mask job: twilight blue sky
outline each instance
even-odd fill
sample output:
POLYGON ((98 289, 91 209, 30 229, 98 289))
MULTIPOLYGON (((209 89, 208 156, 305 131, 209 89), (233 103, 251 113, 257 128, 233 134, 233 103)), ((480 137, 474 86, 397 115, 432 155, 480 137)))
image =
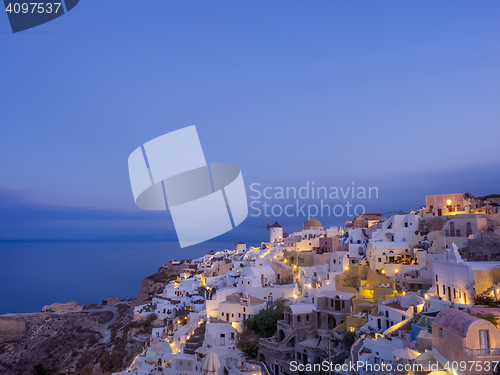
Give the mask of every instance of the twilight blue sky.
MULTIPOLYGON (((190 125, 196 125, 208 162, 232 162, 241 167, 247 187, 256 181, 264 186, 303 186, 308 180, 322 186, 377 186, 380 199, 365 203, 368 210, 418 209, 423 203, 423 195, 469 191, 476 195, 500 193, 500 71, 500 3, 496 1, 296 1, 136 1, 83 1, 67 15, 34 29, 12 35, 6 13, 0 15, 0 239, 89 239, 127 235, 131 238, 161 233, 176 236, 168 214, 144 212, 135 207, 129 184, 127 157, 136 147, 160 135, 190 125)), ((254 239, 266 233, 255 228, 266 218, 249 218, 226 238, 254 239)), ((304 218, 280 218, 287 231, 298 229, 304 218)), ((326 225, 337 224, 348 218, 319 218, 326 225)))

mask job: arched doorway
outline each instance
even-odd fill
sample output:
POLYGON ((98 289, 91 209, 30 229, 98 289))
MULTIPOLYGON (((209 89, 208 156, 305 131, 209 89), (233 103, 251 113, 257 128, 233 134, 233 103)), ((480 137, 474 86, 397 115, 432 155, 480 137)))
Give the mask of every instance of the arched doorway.
POLYGON ((328 315, 328 329, 334 329, 336 326, 336 321, 334 317, 330 315, 328 315))
POLYGON ((283 341, 285 338, 285 334, 283 330, 279 330, 278 333, 278 339, 279 341, 283 341))

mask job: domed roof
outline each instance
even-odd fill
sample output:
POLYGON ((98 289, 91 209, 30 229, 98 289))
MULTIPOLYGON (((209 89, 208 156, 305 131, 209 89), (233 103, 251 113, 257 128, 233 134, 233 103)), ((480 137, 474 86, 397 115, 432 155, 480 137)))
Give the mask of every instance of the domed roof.
POLYGON ((320 221, 314 218, 309 218, 311 219, 306 220, 303 225, 303 229, 314 229, 323 230, 323 227, 320 221))

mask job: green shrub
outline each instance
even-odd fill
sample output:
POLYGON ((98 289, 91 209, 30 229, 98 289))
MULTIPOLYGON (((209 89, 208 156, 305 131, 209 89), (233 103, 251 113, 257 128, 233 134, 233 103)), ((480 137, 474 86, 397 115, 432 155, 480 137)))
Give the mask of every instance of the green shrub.
POLYGON ((353 344, 355 343, 356 339, 355 333, 353 332, 349 332, 345 333, 342 339, 342 342, 345 347, 349 349, 350 349, 353 344))

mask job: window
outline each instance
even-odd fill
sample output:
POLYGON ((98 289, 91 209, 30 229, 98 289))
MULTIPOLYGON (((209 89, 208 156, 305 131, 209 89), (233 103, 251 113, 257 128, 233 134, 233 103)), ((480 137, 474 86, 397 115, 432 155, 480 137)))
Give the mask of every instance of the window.
POLYGON ((183 364, 182 360, 181 362, 180 360, 179 365, 182 366, 183 364))
POLYGON ((479 335, 480 349, 488 349, 490 348, 489 337, 489 330, 479 330, 479 335))
POLYGON ((408 222, 405 222, 405 227, 408 227, 408 222))
POLYGON ((385 315, 388 319, 389 316, 389 312, 387 311, 386 310, 385 315))
POLYGON ((244 312, 246 312, 246 308, 244 306, 243 311, 244 312))
POLYGON ((306 321, 310 321, 310 317, 307 313, 306 317, 306 321))
POLYGON ((454 227, 454 222, 450 222, 450 229, 452 230, 456 229, 454 227))
POLYGON ((380 258, 378 258, 378 262, 382 262, 382 259, 380 258))
POLYGON ((439 284, 436 284, 436 289, 438 297, 440 295, 439 290, 439 284))
POLYGON ((467 237, 473 234, 472 233, 471 223, 467 223, 467 237))
POLYGON ((314 296, 312 299, 312 303, 314 304, 314 296))
POLYGON ((301 358, 301 354, 299 351, 297 354, 297 358, 300 362, 301 358))
POLYGON ((444 337, 443 328, 440 328, 439 331, 439 337, 442 338, 444 337))
POLYGON ((224 312, 222 312, 221 315, 224 316, 224 312))
POLYGON ((299 314, 297 317, 297 322, 298 324, 301 320, 301 316, 299 314))
POLYGON ((442 288, 443 296, 446 296, 446 292, 445 285, 442 285, 442 288))
POLYGON ((435 277, 437 283, 438 280, 438 276, 437 273, 435 277))
POLYGON ((234 313, 232 313, 231 316, 232 317, 234 318, 234 313))
POLYGON ((234 332, 231 332, 231 338, 233 341, 235 337, 234 332))
POLYGON ((402 316, 402 319, 400 320, 404 321, 406 318, 403 314, 402 316))
POLYGON ((238 317, 240 318, 241 317, 241 313, 238 313, 238 317))
POLYGON ((342 303, 342 309, 345 309, 345 302, 343 299, 341 305, 342 303))
POLYGON ((188 366, 191 366, 191 362, 189 360, 188 362, 188 366))
POLYGON ((456 230, 456 236, 459 237, 461 236, 461 231, 460 230, 456 230))

